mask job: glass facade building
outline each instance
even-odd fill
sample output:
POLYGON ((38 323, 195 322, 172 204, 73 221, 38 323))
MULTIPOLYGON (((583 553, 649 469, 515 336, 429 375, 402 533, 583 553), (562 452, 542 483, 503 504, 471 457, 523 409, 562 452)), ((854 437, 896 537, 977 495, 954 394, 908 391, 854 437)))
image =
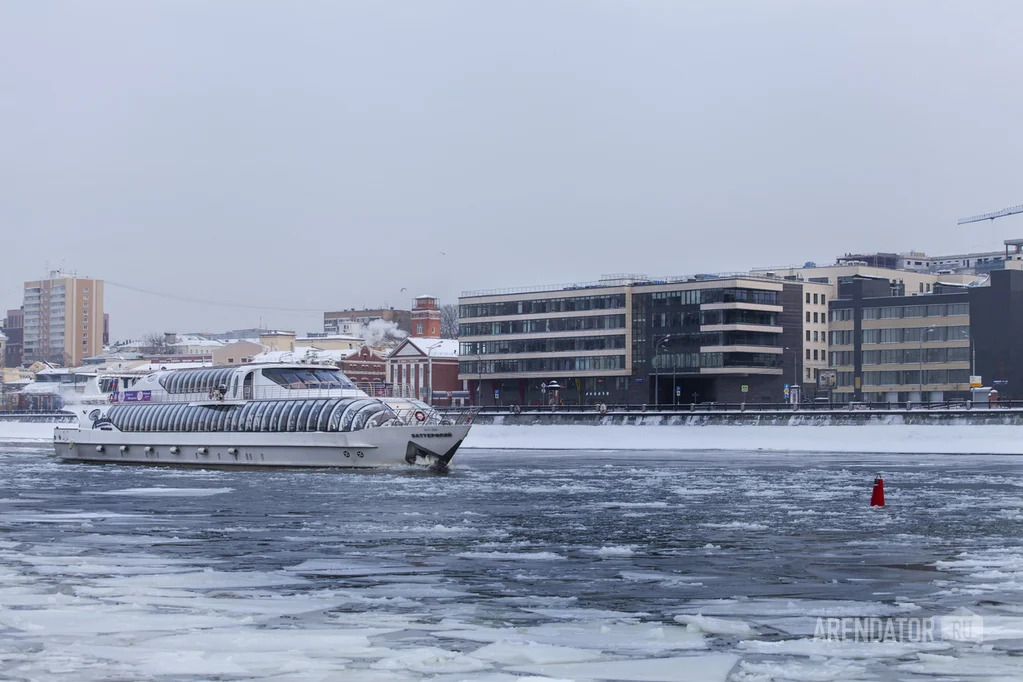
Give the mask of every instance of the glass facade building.
MULTIPOLYGON (((618 403, 656 403, 761 400, 783 401, 784 375, 803 358, 801 284, 772 278, 743 276, 654 279, 632 276, 614 276, 593 283, 518 291, 469 292, 460 298, 460 378, 468 381, 475 400, 482 404, 528 405, 618 403)), ((820 361, 825 362, 822 331, 820 361)), ((820 324, 826 323, 822 307, 820 324)))

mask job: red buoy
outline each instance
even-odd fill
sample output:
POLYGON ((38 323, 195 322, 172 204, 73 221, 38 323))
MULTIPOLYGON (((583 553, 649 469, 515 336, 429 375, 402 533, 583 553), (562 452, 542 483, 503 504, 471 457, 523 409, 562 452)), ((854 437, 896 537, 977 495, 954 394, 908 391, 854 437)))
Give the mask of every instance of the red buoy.
POLYGON ((870 506, 885 506, 884 487, 883 479, 879 473, 874 482, 870 503, 870 506))

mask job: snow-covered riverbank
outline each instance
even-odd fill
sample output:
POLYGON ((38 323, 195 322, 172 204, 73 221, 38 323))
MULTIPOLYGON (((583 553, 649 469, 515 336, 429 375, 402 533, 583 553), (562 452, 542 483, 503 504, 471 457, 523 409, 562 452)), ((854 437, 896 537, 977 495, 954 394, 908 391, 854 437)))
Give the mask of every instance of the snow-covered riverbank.
POLYGON ((709 450, 878 453, 990 454, 1023 454, 1023 426, 971 424, 937 425, 872 424, 823 426, 795 425, 774 426, 756 425, 653 426, 623 425, 481 425, 474 426, 463 448, 537 449, 674 450, 709 450))
MULTIPOLYGON (((632 425, 495 425, 479 424, 474 426, 462 448, 585 450, 669 450, 692 451, 701 450, 878 453, 988 454, 1023 454, 1023 426, 972 424, 931 425, 877 424, 820 426, 798 425, 771 426, 759 425, 650 426, 632 425)), ((0 422, 0 442, 51 441, 54 423, 0 422)))
POLYGON ((53 437, 53 432, 56 424, 52 422, 32 422, 10 421, 0 421, 0 442, 50 441, 53 437))

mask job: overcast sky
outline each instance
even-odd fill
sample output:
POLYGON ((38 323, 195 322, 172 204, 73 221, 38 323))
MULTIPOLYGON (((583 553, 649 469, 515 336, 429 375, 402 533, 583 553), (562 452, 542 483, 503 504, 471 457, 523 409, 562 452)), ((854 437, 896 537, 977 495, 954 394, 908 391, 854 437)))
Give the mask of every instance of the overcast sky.
POLYGON ((1023 215, 959 229, 956 218, 1023 203, 1022 3, 1014 2, 718 2, 647 1, 445 2, 24 2, 0 1, 0 229, 3 253, 0 306, 20 305, 22 283, 58 266, 108 280, 106 307, 117 340, 156 331, 219 330, 260 325, 309 331, 321 327, 320 310, 382 305, 409 307, 413 294, 430 293, 452 303, 462 290, 592 280, 604 273, 686 274, 815 261, 858 250, 949 252, 999 248, 1003 238, 1023 236, 1023 215), (235 305, 226 306, 169 299, 113 285, 235 305))

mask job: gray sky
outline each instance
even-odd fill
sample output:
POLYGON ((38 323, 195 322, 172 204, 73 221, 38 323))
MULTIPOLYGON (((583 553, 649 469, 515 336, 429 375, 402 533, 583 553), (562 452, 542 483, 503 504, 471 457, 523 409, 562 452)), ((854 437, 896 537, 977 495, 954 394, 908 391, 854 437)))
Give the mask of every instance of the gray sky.
MULTIPOLYGON (((432 293, 451 303, 462 290, 597 279, 601 273, 685 274, 814 261, 824 263, 849 250, 924 250, 931 253, 998 247, 1004 238, 1023 236, 1023 216, 958 229, 956 218, 1021 203, 1023 6, 1016 2, 600 2, 149 2, 4 2, 0 2, 0 239, 3 249, 0 306, 19 306, 22 282, 58 265, 129 286, 189 298, 312 310, 382 305, 409 306, 414 294, 432 293)), ((306 331, 321 327, 317 313, 245 309, 164 299, 109 285, 106 304, 116 339, 164 330, 218 330, 262 324, 306 331)))

